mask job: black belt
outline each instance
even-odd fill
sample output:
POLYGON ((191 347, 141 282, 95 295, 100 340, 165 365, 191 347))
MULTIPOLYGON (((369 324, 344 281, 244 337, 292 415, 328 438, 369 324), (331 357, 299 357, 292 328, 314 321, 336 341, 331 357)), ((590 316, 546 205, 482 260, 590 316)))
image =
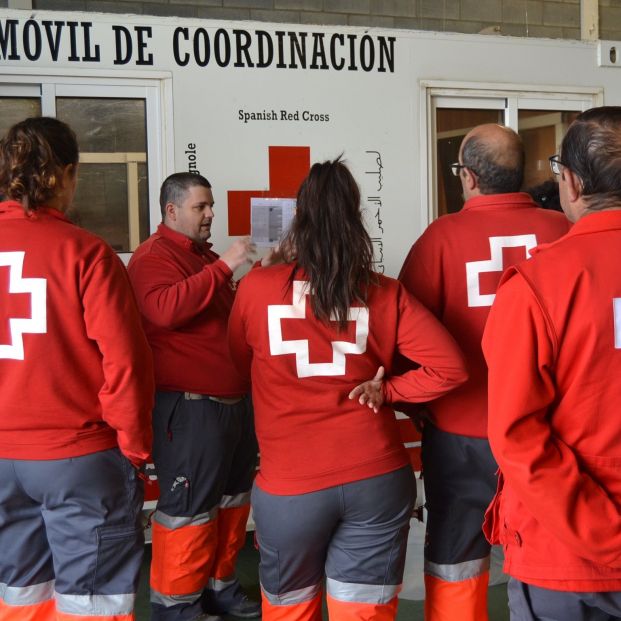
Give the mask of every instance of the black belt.
POLYGON ((185 392, 183 397, 187 400, 203 400, 208 399, 220 403, 227 405, 233 405, 237 404, 245 398, 243 396, 239 397, 221 397, 197 393, 185 392))

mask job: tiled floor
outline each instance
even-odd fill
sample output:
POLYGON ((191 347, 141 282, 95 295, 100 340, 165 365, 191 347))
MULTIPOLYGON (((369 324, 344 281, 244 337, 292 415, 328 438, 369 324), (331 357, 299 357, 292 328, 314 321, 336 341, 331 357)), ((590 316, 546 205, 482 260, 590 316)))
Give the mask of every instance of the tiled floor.
MULTIPOLYGON (((241 554, 238 563, 238 576, 250 596, 259 599, 258 573, 258 553, 252 545, 252 534, 249 534, 246 545, 241 554)), ((489 615, 490 621, 509 621, 509 614, 507 604, 506 585, 499 585, 489 588, 489 615)), ((148 586, 148 571, 150 559, 150 546, 146 546, 145 560, 143 564, 143 572, 138 596, 136 621, 149 621, 148 586)), ((397 621, 423 621, 423 601, 401 600, 397 617, 397 621)), ((231 617, 231 621, 235 620, 231 617)))

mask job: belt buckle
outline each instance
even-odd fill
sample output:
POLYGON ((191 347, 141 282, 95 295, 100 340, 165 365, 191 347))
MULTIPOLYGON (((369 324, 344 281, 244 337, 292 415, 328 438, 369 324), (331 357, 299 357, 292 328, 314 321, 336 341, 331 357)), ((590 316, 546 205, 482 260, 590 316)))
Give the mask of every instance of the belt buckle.
POLYGON ((197 393, 187 392, 185 392, 184 395, 185 400, 201 400, 209 398, 209 397, 210 396, 197 393))

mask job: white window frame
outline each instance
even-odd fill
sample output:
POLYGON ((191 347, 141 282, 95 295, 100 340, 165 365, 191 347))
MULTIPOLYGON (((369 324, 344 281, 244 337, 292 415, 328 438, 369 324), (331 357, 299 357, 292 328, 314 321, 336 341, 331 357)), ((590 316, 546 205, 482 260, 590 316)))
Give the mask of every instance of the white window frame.
MULTIPOLYGON (((420 210, 421 218, 421 230, 425 229, 433 219, 437 218, 436 123, 436 109, 449 107, 483 109, 495 109, 504 112, 504 124, 516 131, 518 130, 518 110, 535 109, 558 111, 586 110, 591 107, 602 105, 604 98, 602 87, 543 87, 539 85, 499 84, 453 82, 430 80, 421 80, 420 85, 420 194, 421 204, 428 207, 420 210)), ((557 136, 557 146, 561 137, 557 136)))
MULTIPOLYGON (((149 230, 153 233, 161 220, 159 205, 159 189, 164 179, 174 171, 174 142, 173 117, 172 72, 150 72, 146 74, 141 72, 123 71, 112 73, 104 71, 64 70, 46 70, 45 74, 32 68, 2 67, 0 71, 0 96, 25 97, 41 97, 41 115, 56 116, 56 97, 114 98, 131 98, 144 99, 146 108, 149 212, 149 230)), ((130 236, 135 240, 138 223, 136 214, 130 214, 130 236)), ((124 163, 135 168, 143 157, 134 157, 124 163)), ((119 253, 120 258, 127 263, 132 253, 119 253)), ((128 191, 137 196, 137 188, 131 183, 128 191)))

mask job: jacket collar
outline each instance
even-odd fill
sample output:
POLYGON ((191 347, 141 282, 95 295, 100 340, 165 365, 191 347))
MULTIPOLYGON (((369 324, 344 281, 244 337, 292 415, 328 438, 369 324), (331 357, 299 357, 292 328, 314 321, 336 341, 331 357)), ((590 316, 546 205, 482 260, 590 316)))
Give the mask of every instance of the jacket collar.
POLYGON ((23 219, 36 220, 46 216, 58 219, 63 221, 70 222, 65 214, 55 209, 47 207, 41 207, 35 210, 28 212, 25 211, 21 203, 11 200, 0 202, 0 218, 6 218, 23 219))
POLYGON ((610 230, 621 229, 621 208, 619 209, 611 209, 603 211, 589 213, 578 220, 572 227, 567 235, 577 235, 610 230))
POLYGON ((529 194, 522 192, 515 192, 511 193, 494 194, 474 196, 466 201, 461 211, 474 210, 488 210, 502 208, 502 209, 511 208, 527 208, 538 207, 529 194))
POLYGON ((576 222, 564 236, 552 242, 539 245, 530 252, 532 256, 565 240, 576 236, 613 230, 621 230, 621 209, 615 209, 591 213, 581 218, 576 222))
POLYGON ((186 236, 172 229, 162 222, 158 225, 157 234, 164 238, 169 240, 181 247, 187 250, 200 254, 205 254, 212 248, 213 244, 207 242, 201 245, 198 244, 186 236))

